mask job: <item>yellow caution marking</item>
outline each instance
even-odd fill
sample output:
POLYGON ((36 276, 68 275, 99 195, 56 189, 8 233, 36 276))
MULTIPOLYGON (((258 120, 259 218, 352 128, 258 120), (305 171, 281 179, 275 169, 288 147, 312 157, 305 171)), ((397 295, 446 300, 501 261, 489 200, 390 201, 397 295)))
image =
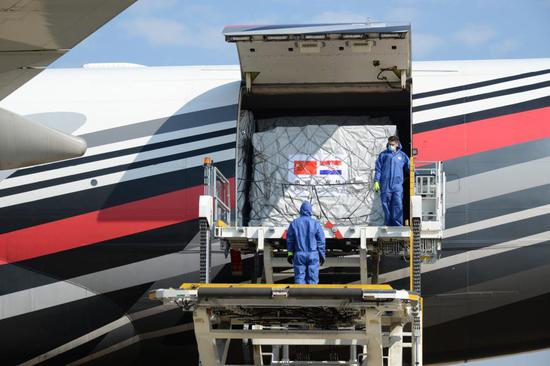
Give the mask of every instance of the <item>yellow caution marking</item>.
MULTIPOLYGON (((409 238, 409 269, 410 291, 413 291, 414 286, 413 283, 413 241, 412 218, 412 206, 409 210, 410 214, 409 223, 411 227, 409 238)), ((410 183, 410 198, 415 194, 414 187, 415 180, 414 171, 414 157, 410 157, 410 167, 409 171, 410 177, 409 181, 410 183)))
POLYGON ((378 284, 374 285, 364 284, 295 284, 248 284, 226 283, 211 283, 207 284, 197 283, 185 283, 180 286, 180 289, 216 288, 271 288, 269 289, 301 288, 336 289, 346 288, 351 289, 374 290, 393 290, 392 286, 385 284, 378 284))

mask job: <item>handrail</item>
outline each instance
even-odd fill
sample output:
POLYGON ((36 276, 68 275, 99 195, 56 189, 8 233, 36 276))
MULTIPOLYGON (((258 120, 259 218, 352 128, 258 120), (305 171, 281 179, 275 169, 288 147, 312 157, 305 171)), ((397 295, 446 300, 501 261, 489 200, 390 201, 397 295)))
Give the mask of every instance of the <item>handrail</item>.
POLYGON ((213 160, 207 157, 204 160, 204 194, 213 197, 213 222, 218 222, 218 220, 222 220, 226 225, 231 225, 231 193, 230 182, 217 167, 213 166, 213 160))

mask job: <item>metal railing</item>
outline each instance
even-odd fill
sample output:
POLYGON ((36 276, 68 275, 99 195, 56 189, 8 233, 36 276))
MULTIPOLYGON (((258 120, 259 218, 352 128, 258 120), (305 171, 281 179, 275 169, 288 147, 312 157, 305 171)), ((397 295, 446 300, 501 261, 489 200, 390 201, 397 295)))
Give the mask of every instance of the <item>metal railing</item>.
POLYGON ((213 226, 228 225, 232 225, 231 198, 231 189, 229 180, 213 165, 213 161, 208 157, 204 159, 204 194, 213 197, 213 226), (224 223, 220 224, 220 219, 224 223))
POLYGON ((417 161, 414 174, 415 178, 414 189, 416 195, 422 196, 422 221, 437 221, 444 222, 445 210, 445 185, 446 181, 443 169, 442 162, 438 161, 417 161))

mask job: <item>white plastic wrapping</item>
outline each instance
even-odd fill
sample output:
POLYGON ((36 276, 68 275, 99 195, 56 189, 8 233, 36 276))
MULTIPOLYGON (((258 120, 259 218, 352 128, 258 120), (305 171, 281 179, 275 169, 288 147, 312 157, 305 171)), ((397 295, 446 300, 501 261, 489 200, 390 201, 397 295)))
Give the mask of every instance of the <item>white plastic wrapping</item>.
POLYGON ((254 131, 254 121, 252 112, 243 109, 240 114, 238 131, 237 136, 237 154, 236 169, 237 175, 236 189, 237 193, 236 195, 237 215, 236 219, 239 226, 244 224, 244 219, 243 215, 245 210, 245 204, 247 203, 246 196, 249 191, 249 186, 251 179, 249 175, 251 172, 253 158, 252 153, 252 138, 254 131))
POLYGON ((388 137, 396 133, 396 127, 392 125, 364 125, 310 124, 299 127, 276 127, 262 132, 254 133, 252 140, 253 147, 252 178, 249 189, 250 226, 285 226, 299 214, 299 208, 303 200, 308 200, 313 204, 313 214, 324 223, 329 221, 337 225, 383 225, 383 216, 379 196, 373 192, 373 181, 375 164, 378 154, 385 149, 388 137))

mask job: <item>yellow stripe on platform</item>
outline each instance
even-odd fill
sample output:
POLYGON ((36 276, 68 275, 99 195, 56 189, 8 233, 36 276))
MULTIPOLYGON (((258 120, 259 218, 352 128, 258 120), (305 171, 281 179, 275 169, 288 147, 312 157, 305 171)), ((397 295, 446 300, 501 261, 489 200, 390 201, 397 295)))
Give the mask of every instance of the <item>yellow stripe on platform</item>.
MULTIPOLYGON (((409 240, 409 290, 412 291, 414 290, 413 277, 413 249, 414 245, 413 241, 412 214, 412 208, 410 204, 409 205, 409 215, 410 213, 409 222, 410 227, 409 240)), ((410 198, 415 194, 414 182, 415 183, 414 167, 415 165, 414 161, 414 157, 411 156, 410 161, 409 171, 410 177, 410 198)), ((411 202, 409 199, 409 203, 411 202)))
POLYGON ((307 288, 330 289, 339 289, 343 288, 369 290, 393 290, 392 286, 385 284, 378 284, 374 285, 364 284, 295 284, 252 284, 230 283, 211 283, 207 284, 199 283, 183 283, 180 287, 180 289, 216 288, 271 288, 269 289, 277 288, 307 288))

